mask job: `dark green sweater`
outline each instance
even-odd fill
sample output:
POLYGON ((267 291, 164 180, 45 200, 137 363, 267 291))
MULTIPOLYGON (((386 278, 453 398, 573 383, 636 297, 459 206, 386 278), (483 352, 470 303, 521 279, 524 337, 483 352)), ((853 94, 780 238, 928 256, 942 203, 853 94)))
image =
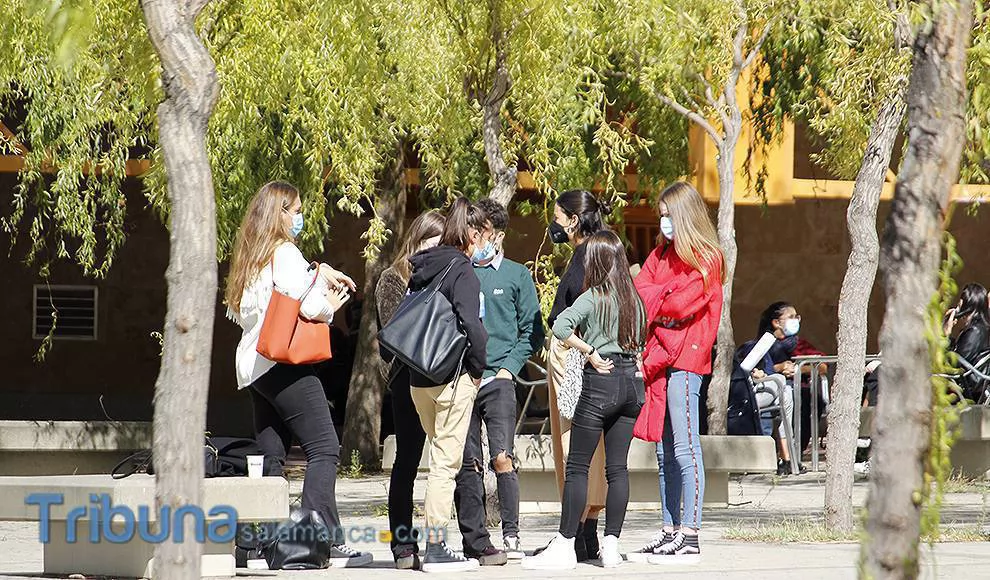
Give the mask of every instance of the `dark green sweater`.
POLYGON ((493 263, 501 259, 498 270, 491 265, 473 268, 481 286, 484 313, 483 322, 488 333, 487 352, 487 366, 483 376, 488 377, 495 375, 502 367, 514 374, 518 374, 529 357, 542 346, 545 336, 535 285, 528 269, 521 264, 499 256, 493 263))

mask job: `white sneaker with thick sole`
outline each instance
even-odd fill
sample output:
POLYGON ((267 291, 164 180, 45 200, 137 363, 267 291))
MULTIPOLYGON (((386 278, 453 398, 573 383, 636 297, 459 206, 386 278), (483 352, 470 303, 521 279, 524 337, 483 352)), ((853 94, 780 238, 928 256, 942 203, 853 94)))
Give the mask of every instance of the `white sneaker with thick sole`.
POLYGON ((618 545, 619 539, 615 536, 605 535, 600 546, 600 559, 603 567, 608 568, 617 567, 623 563, 623 558, 618 545))
POLYGON ((562 570, 575 569, 577 562, 576 554, 574 548, 574 538, 564 538, 559 532, 551 541, 545 550, 538 555, 522 558, 521 565, 523 569, 534 570, 562 570))

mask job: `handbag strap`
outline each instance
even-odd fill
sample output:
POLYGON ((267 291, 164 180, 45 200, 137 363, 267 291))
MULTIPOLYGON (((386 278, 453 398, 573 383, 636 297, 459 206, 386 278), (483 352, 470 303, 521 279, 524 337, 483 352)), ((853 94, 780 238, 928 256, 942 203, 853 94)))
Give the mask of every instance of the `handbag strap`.
MULTIPOLYGON (((310 269, 317 269, 312 281, 299 299, 300 302, 304 301, 308 294, 313 290, 320 275, 319 270, 319 265, 316 261, 310 262, 310 269)), ((274 262, 275 256, 274 252, 270 261, 270 266, 272 273, 272 280, 273 290, 278 287, 275 281, 274 270, 274 262)))
POLYGON ((456 261, 456 257, 452 258, 450 262, 442 274, 433 281, 430 286, 430 299, 439 291, 440 286, 448 273, 449 273, 456 261))

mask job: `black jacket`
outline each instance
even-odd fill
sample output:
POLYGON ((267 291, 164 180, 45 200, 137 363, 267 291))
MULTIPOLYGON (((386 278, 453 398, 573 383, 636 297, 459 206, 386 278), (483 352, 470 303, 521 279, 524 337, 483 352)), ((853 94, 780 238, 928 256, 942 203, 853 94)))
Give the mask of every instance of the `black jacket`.
MULTIPOLYGON (((414 292, 429 286, 437 276, 441 275, 453 259, 453 266, 440 285, 439 290, 450 302, 467 337, 469 344, 465 355, 464 368, 474 378, 481 378, 486 366, 487 333, 481 320, 480 284, 469 259, 463 252, 454 247, 441 245, 418 253, 409 258, 414 269, 409 282, 409 289, 414 292)), ((410 384, 418 386, 428 386, 433 382, 413 371, 410 384)))
MULTIPOLYGON (((982 320, 974 318, 970 324, 956 337, 951 346, 952 350, 972 365, 976 365, 980 358, 990 350, 990 328, 982 320)), ((982 382, 978 379, 967 377, 961 381, 964 392, 968 398, 977 398, 979 388, 982 382)), ((981 371, 986 372, 987 366, 984 366, 981 371)), ((961 367, 960 371, 965 372, 961 367)))
POLYGON ((571 260, 560 279, 554 301, 548 319, 548 326, 552 327, 557 316, 574 303, 578 296, 582 295, 585 275, 585 262, 586 246, 583 242, 574 249, 571 260))

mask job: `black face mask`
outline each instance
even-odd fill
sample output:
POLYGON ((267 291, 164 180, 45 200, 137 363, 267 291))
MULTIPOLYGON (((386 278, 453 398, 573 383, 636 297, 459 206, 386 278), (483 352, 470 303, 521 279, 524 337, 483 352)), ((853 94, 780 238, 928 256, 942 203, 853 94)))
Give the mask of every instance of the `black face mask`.
POLYGON ((555 221, 552 221, 548 228, 549 237, 553 243, 558 244, 569 242, 569 238, 565 228, 555 221))

